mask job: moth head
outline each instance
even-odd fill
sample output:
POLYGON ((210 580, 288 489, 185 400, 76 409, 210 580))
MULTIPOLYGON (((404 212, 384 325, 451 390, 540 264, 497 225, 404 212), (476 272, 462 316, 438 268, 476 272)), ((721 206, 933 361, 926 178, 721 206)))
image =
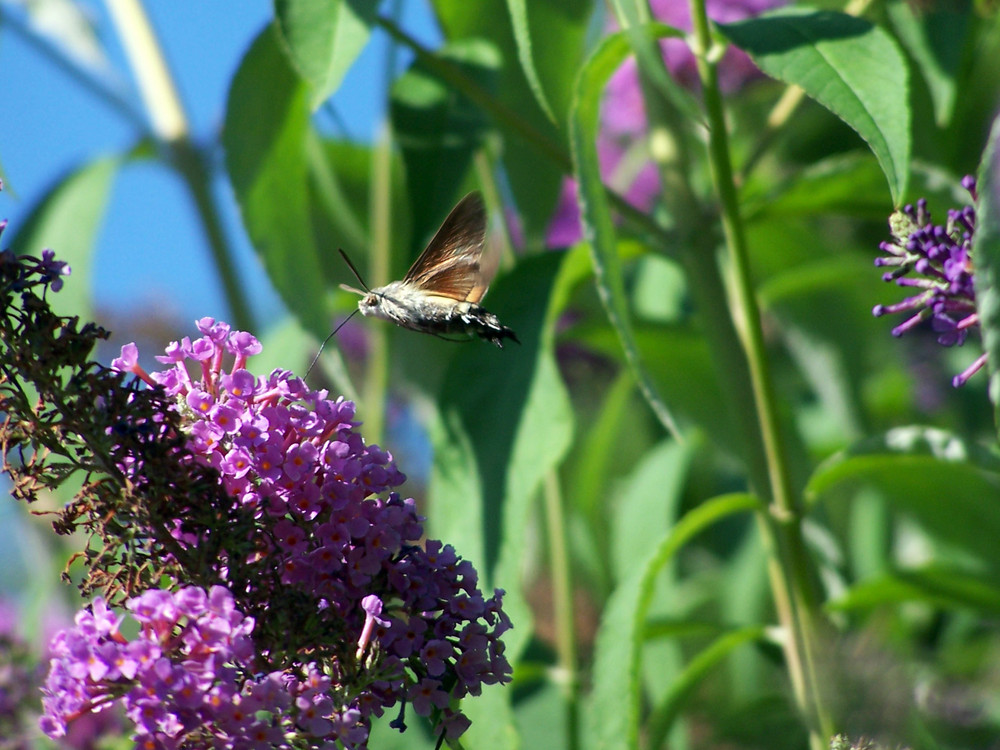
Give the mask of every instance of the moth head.
POLYGON ((380 299, 378 295, 373 292, 369 292, 364 294, 359 302, 359 308, 362 314, 366 316, 374 314, 379 309, 380 303, 380 299))

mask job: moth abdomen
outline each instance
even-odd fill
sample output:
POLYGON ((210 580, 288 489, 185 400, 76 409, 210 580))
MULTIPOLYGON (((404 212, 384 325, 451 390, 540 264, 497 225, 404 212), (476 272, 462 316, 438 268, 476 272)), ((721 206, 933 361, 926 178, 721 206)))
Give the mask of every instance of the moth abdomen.
POLYGON ((519 344, 521 343, 513 330, 503 325, 496 316, 478 305, 470 305, 469 310, 462 314, 462 327, 483 339, 491 342, 499 348, 503 349, 503 340, 508 338, 519 344))

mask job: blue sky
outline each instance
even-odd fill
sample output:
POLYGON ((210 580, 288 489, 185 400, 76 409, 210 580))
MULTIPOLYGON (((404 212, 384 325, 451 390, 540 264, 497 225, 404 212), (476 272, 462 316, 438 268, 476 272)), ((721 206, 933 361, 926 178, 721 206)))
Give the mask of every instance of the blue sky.
MULTIPOLYGON (((96 248, 94 291, 99 307, 138 316, 151 306, 184 324, 203 315, 228 317, 202 235, 178 178, 161 166, 148 162, 130 164, 118 176, 96 248)), ((137 129, 57 67, 10 25, 0 26, 0 88, 3 104, 0 116, 0 159, 8 186, 0 195, 0 218, 8 218, 14 232, 37 201, 57 179, 96 156, 121 152, 137 141, 137 129)), ((221 128, 229 83, 251 41, 270 19, 273 5, 269 0, 218 2, 154 0, 144 3, 173 73, 196 138, 203 143, 221 128)), ((332 101, 351 138, 369 142, 384 113, 386 37, 377 32, 332 101)), ((216 187, 229 206, 227 230, 237 246, 240 276, 261 322, 282 317, 282 307, 263 274, 238 222, 228 183, 221 178, 216 187)), ((130 103, 139 101, 102 3, 84 2, 130 103)), ((404 3, 403 23, 425 42, 433 43, 435 34, 424 3, 404 3)), ((22 19, 19 3, 0 2, 5 18, 22 19)))

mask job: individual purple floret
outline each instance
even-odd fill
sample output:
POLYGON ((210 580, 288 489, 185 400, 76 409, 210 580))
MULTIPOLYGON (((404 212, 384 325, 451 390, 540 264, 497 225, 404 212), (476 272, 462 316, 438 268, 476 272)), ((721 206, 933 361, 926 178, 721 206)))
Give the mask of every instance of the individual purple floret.
MULTIPOLYGON (((875 259, 875 265, 890 268, 883 275, 883 279, 914 290, 913 295, 893 305, 877 305, 872 309, 875 316, 899 313, 910 314, 905 321, 892 329, 892 334, 898 337, 929 319, 938 341, 943 346, 963 345, 970 330, 978 327, 979 319, 975 302, 974 274, 971 254, 972 240, 975 229, 975 211, 971 205, 949 211, 946 225, 932 224, 926 200, 921 198, 914 207, 911 203, 893 214, 889 221, 893 242, 880 242, 880 248, 886 255, 875 259)), ((953 386, 961 386, 984 365, 987 357, 984 353, 966 370, 953 378, 953 386)), ((960 184, 976 199, 976 183, 974 177, 966 176, 960 184)))

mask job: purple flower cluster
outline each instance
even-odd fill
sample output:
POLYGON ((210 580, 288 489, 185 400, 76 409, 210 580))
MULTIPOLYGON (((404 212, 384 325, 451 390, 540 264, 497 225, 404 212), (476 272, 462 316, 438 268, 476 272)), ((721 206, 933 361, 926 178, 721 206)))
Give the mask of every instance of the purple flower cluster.
MULTIPOLYGON (((169 368, 149 375, 139 366, 136 345, 126 345, 112 366, 162 387, 177 400, 193 457, 217 469, 226 490, 253 519, 252 539, 235 537, 221 547, 231 556, 219 559, 216 577, 226 588, 213 589, 208 599, 231 597, 225 607, 186 603, 193 590, 148 592, 129 605, 149 636, 124 645, 117 634, 117 620, 99 603, 83 617, 49 678, 46 730, 55 737, 68 718, 122 698, 141 738, 151 737, 151 747, 200 746, 185 739, 197 720, 215 744, 268 730, 255 747, 283 746, 274 731, 357 747, 365 746, 371 719, 398 703, 431 718, 437 730, 454 739, 469 725, 454 703, 488 684, 508 682, 511 674, 499 636, 511 625, 502 609, 500 589, 487 599, 479 590, 476 570, 450 547, 432 539, 418 547, 424 531, 413 501, 390 491, 405 481, 387 452, 366 443, 354 429, 354 404, 311 389, 285 370, 260 378, 245 369, 247 359, 262 349, 254 337, 208 318, 197 321, 202 338, 172 343, 159 359, 169 368), (236 700, 273 715, 266 725, 236 722, 229 714, 236 700), (252 680, 254 670, 272 673, 263 684, 252 680), (176 657, 163 662, 167 641, 176 657), (235 358, 230 368, 222 368, 227 354, 235 358), (211 652, 216 638, 222 651, 211 652)), ((181 551, 197 550, 204 533, 178 523, 171 536, 181 551)), ((224 527, 211 530, 215 536, 233 533, 224 527)), ((393 726, 404 728, 401 712, 393 726)))
POLYGON ((53 658, 43 694, 44 715, 40 726, 50 737, 59 738, 66 733, 66 722, 87 713, 105 711, 120 702, 134 727, 137 748, 211 747, 245 747, 278 746, 283 740, 281 718, 288 712, 288 691, 276 688, 272 679, 242 680, 255 653, 249 636, 255 623, 235 609, 232 594, 218 585, 208 592, 193 586, 176 591, 150 590, 129 601, 128 607, 140 627, 138 637, 128 642, 118 630, 122 620, 107 608, 102 598, 76 616, 76 627, 58 633, 52 643, 53 658), (267 720, 259 718, 259 711, 270 715, 267 720))
MULTIPOLYGON (((0 263, 8 264, 13 268, 20 259, 22 265, 19 270, 23 284, 30 277, 37 274, 38 278, 31 283, 44 284, 54 292, 60 291, 64 282, 62 277, 71 275, 72 270, 68 262, 56 260, 54 251, 50 249, 43 249, 41 259, 25 256, 16 256, 12 250, 7 249, 0 252, 0 263)), ((8 220, 4 219, 0 221, 0 237, 8 225, 8 220)), ((19 288, 16 283, 13 288, 19 288)))
MULTIPOLYGON (((974 277, 971 253, 972 240, 975 229, 975 211, 971 205, 949 211, 946 225, 933 224, 924 198, 915 205, 907 205, 889 219, 893 242, 882 242, 879 247, 886 255, 875 259, 875 266, 891 268, 883 276, 883 280, 915 290, 915 294, 893 305, 877 305, 872 309, 875 316, 899 313, 911 314, 904 322, 892 329, 892 334, 898 337, 929 319, 941 345, 950 347, 963 344, 970 329, 978 327, 979 319, 975 303, 974 277)), ((985 352, 966 370, 953 378, 953 385, 958 388, 986 363, 985 352)), ((976 183, 974 177, 968 176, 962 179, 962 185, 976 200, 976 183)))

